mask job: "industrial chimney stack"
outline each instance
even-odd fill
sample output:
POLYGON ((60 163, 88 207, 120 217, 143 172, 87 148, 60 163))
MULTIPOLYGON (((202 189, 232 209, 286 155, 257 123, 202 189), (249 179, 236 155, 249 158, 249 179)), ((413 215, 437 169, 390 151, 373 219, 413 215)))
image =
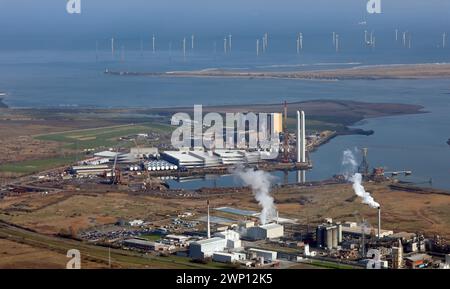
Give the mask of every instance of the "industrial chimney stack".
POLYGON ((381 207, 382 206, 378 207, 378 239, 381 239, 381 207))
POLYGON ((300 163, 305 163, 306 161, 306 146, 305 119, 305 115, 304 111, 297 111, 297 162, 300 163))
POLYGON ((207 204, 207 238, 210 239, 211 237, 210 219, 210 203, 208 199, 207 204))

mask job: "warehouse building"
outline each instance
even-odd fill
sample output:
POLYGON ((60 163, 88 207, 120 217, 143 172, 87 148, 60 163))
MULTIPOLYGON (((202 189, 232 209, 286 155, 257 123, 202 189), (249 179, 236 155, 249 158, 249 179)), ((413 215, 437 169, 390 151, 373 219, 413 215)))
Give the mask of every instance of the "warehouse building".
POLYGON ((138 158, 142 158, 157 157, 159 154, 158 148, 154 147, 134 147, 130 149, 130 153, 133 157, 138 158))
POLYGON ((204 162, 203 160, 192 155, 191 155, 189 151, 166 151, 160 155, 162 158, 170 163, 177 165, 178 167, 193 168, 204 167, 204 162))
POLYGON ((161 243, 154 242, 138 239, 126 239, 128 240, 124 240, 122 244, 125 248, 136 249, 144 251, 166 251, 170 250, 174 248, 173 246, 169 246, 161 243))
POLYGON ((234 249, 241 248, 241 244, 240 235, 238 232, 231 230, 227 230, 225 231, 219 232, 213 235, 216 237, 219 237, 225 239, 227 242, 226 247, 229 249, 234 249))
POLYGON ((84 165, 80 166, 73 166, 70 170, 72 174, 76 174, 78 176, 94 176, 103 175, 107 172, 111 171, 110 167, 107 165, 84 165))
POLYGON ((268 224, 264 225, 261 226, 248 228, 247 233, 247 237, 253 240, 259 240, 272 239, 279 238, 284 236, 284 227, 281 225, 273 223, 268 224))
POLYGON ((253 259, 257 257, 259 258, 263 258, 265 261, 272 262, 277 260, 277 252, 273 251, 264 250, 253 248, 252 248, 248 250, 249 253, 251 258, 249 259, 253 259))
POLYGON ((213 153, 216 155, 220 158, 222 164, 225 165, 229 165, 242 164, 246 162, 244 154, 245 151, 237 150, 217 150, 213 153))
POLYGON ((221 164, 221 160, 215 155, 211 152, 207 152, 199 150, 196 150, 189 152, 190 155, 203 161, 204 168, 205 167, 211 167, 220 166, 221 164))
POLYGON ((214 238, 202 240, 201 241, 193 242, 190 245, 189 252, 189 256, 193 259, 197 260, 201 260, 207 258, 212 257, 214 253, 223 251, 226 247, 227 243, 227 240, 219 237, 214 237, 214 238))
POLYGON ((233 263, 239 261, 244 261, 246 258, 246 254, 242 253, 238 253, 232 252, 234 253, 219 252, 215 252, 217 253, 214 253, 212 258, 213 260, 214 261, 222 263, 233 263))
MULTIPOLYGON (((373 233, 376 236, 378 236, 378 229, 372 227, 356 225, 358 224, 354 222, 345 222, 342 226, 342 233, 345 235, 350 235, 355 237, 359 237, 362 235, 363 231, 365 235, 369 236, 373 233)), ((391 230, 387 230, 381 229, 380 232, 380 238, 387 237, 394 234, 395 233, 391 230)))

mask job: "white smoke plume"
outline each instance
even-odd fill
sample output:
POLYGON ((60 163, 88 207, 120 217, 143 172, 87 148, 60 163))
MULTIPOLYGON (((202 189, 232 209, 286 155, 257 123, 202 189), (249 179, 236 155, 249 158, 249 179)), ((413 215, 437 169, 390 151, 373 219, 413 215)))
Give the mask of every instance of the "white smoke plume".
POLYGON ((264 171, 258 170, 254 170, 250 168, 245 169, 239 168, 234 171, 234 175, 238 177, 246 186, 250 186, 255 197, 262 209, 260 216, 260 221, 263 226, 265 224, 271 220, 276 217, 276 210, 273 197, 270 195, 270 191, 273 180, 274 181, 275 177, 268 173, 264 171))
POLYGON ((345 169, 344 174, 347 180, 351 181, 353 184, 353 188, 357 196, 361 198, 363 203, 368 205, 372 208, 377 208, 381 206, 376 202, 369 192, 367 192, 362 184, 363 179, 361 174, 357 172, 357 164, 356 159, 354 153, 350 150, 345 150, 343 154, 343 158, 342 163, 345 169))

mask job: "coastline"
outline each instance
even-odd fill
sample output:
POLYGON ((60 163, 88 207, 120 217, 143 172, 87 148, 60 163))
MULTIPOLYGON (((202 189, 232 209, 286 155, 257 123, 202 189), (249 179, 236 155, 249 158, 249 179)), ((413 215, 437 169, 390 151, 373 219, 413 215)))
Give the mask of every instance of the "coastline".
POLYGON ((232 78, 255 79, 284 79, 307 80, 321 80, 332 81, 357 79, 368 80, 391 79, 421 79, 444 78, 450 78, 450 64, 444 63, 432 63, 428 64, 410 64, 358 66, 350 68, 323 70, 275 72, 271 71, 247 71, 243 72, 228 70, 207 70, 185 71, 157 72, 112 71, 107 69, 104 73, 109 75, 120 76, 137 76, 160 77, 167 77, 171 78, 182 77, 192 78, 196 77, 203 78, 232 78))

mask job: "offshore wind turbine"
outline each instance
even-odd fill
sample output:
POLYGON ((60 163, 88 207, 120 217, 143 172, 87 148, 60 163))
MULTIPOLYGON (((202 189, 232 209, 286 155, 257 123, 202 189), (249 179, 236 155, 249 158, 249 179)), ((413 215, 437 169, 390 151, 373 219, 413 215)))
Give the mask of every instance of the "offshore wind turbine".
POLYGON ((300 50, 303 50, 303 35, 301 32, 299 35, 299 46, 300 50))
POLYGON ((224 54, 227 54, 227 39, 225 36, 224 41, 224 54))
POLYGON ((339 34, 336 34, 335 43, 336 41, 335 46, 336 52, 339 52, 340 46, 340 41, 339 34))
POLYGON ((152 52, 155 53, 155 41, 156 39, 154 33, 152 36, 152 52))
POLYGON ((111 50, 112 58, 114 58, 115 50, 115 45, 114 47, 115 43, 113 42, 115 42, 114 38, 111 38, 111 50))
POLYGON ((259 51, 260 41, 258 38, 256 41, 256 55, 259 56, 259 51))
POLYGON ((232 49, 232 36, 230 33, 228 36, 228 42, 229 50, 231 53, 232 49))
POLYGON ((442 36, 442 48, 444 48, 445 50, 446 44, 446 32, 444 32, 442 36))
POLYGON ((186 55, 186 39, 184 36, 183 41, 183 45, 182 43, 183 47, 183 56, 185 59, 186 55))
POLYGON ((195 37, 193 33, 191 36, 191 49, 194 50, 194 47, 195 37))

